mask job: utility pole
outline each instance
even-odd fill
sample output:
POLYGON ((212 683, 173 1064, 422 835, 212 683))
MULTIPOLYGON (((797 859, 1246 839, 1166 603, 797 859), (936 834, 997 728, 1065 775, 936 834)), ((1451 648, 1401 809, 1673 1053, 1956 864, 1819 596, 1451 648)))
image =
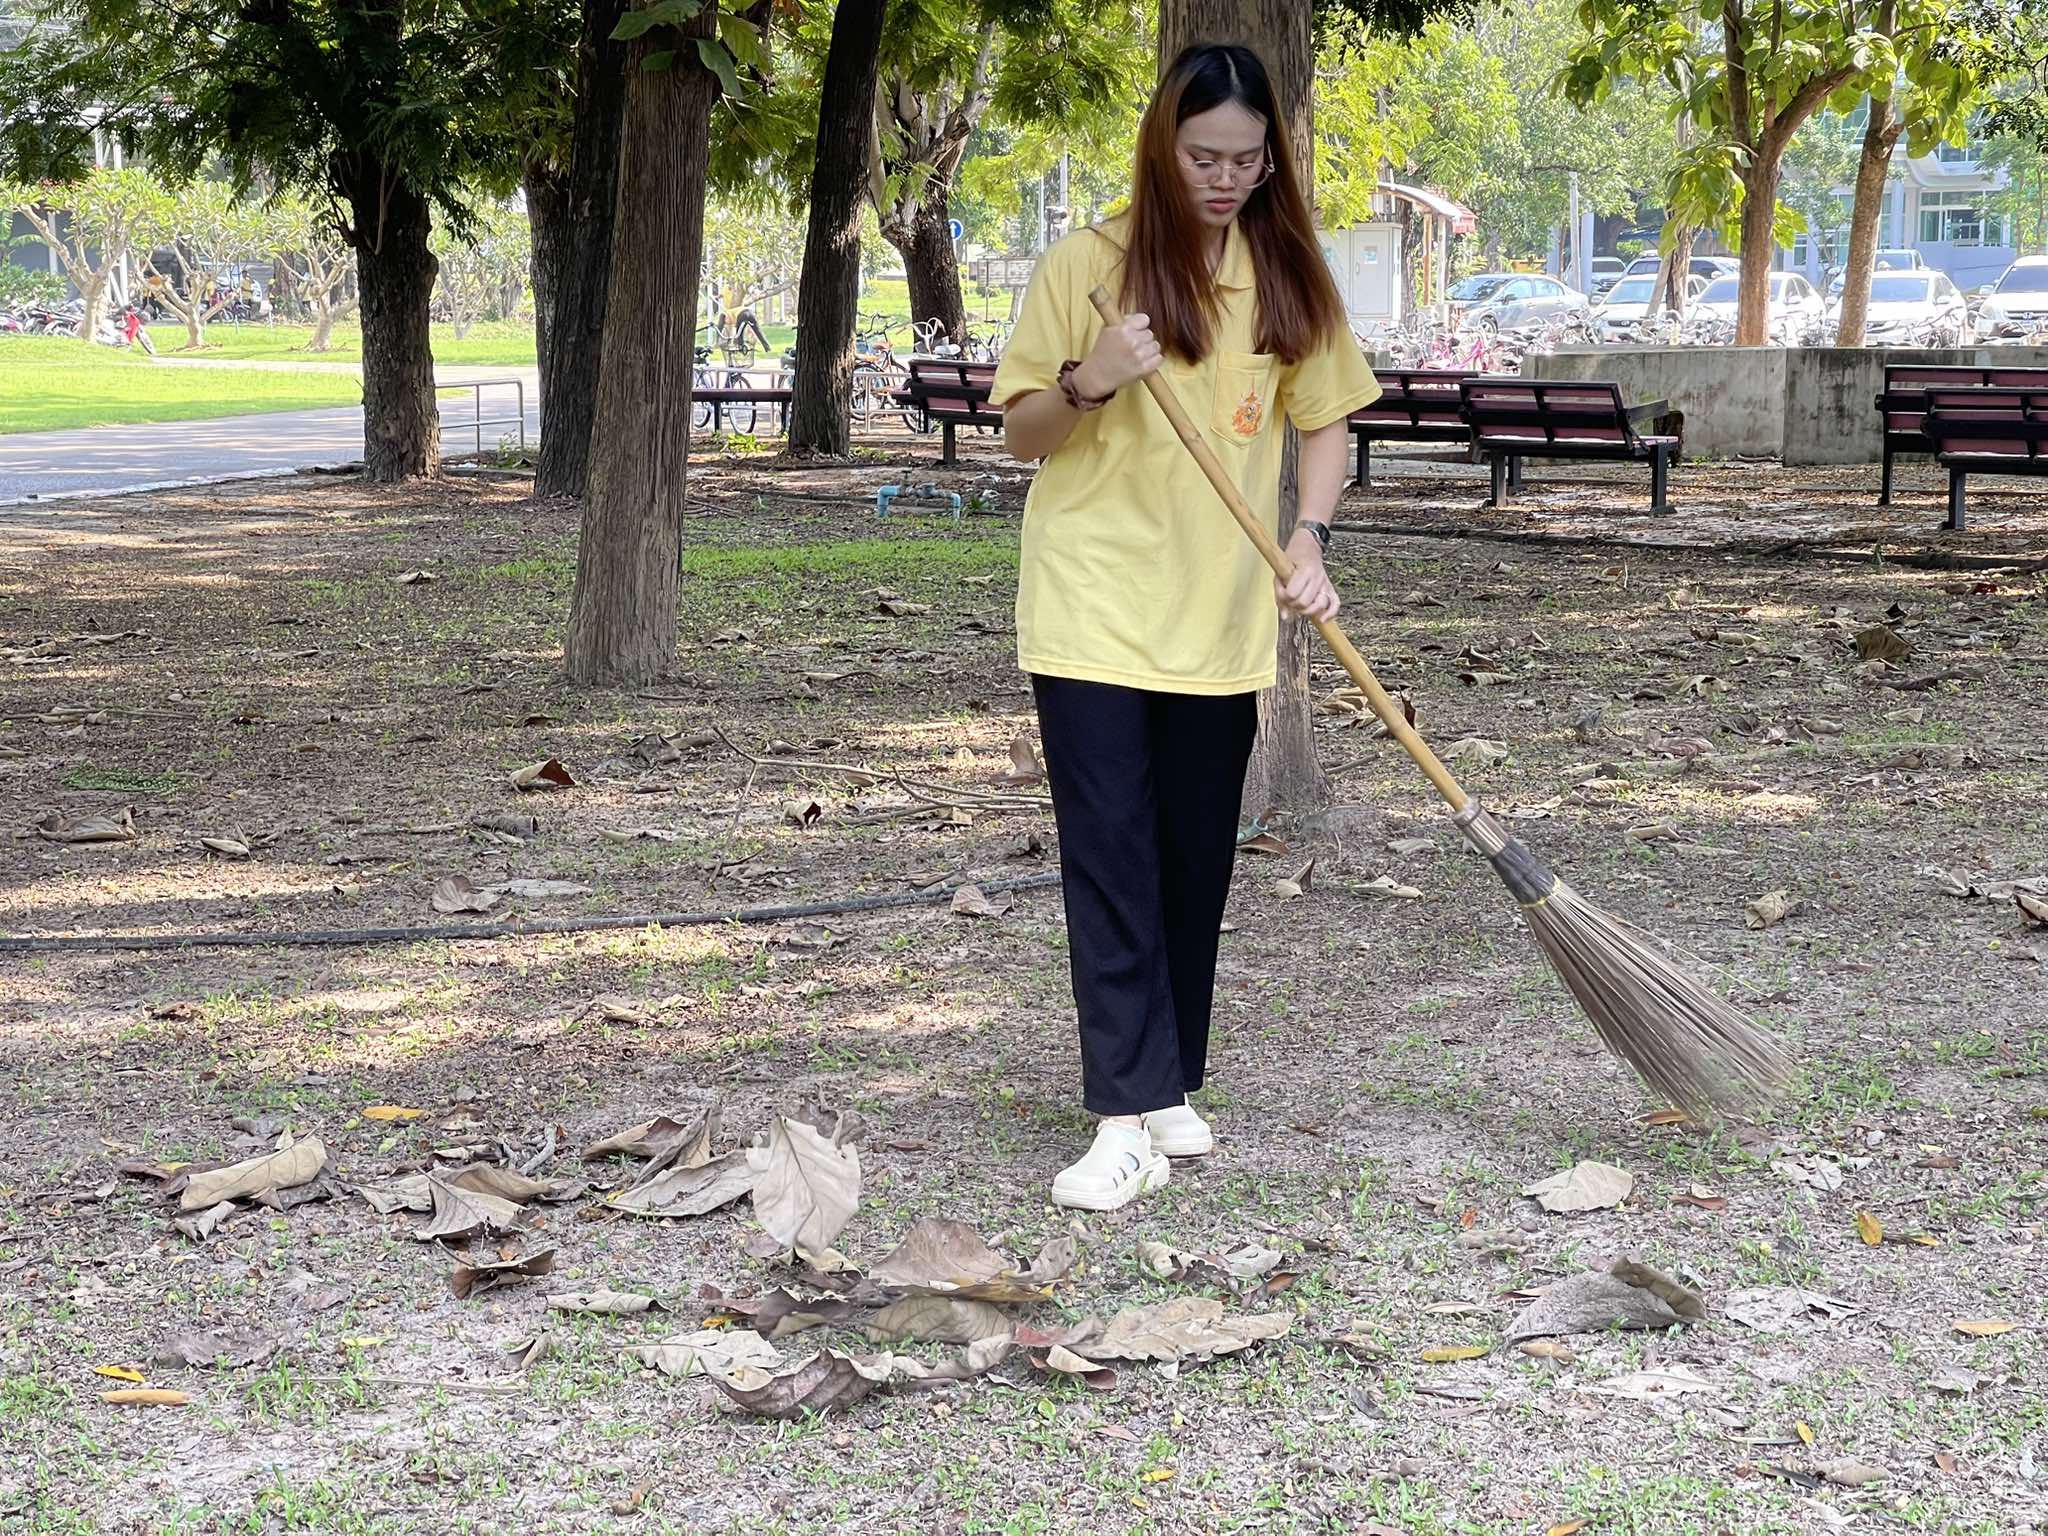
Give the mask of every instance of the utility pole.
POLYGON ((1567 286, 1584 293, 1587 286, 1586 259, 1580 217, 1579 173, 1573 169, 1569 179, 1569 214, 1571 237, 1571 259, 1567 286))

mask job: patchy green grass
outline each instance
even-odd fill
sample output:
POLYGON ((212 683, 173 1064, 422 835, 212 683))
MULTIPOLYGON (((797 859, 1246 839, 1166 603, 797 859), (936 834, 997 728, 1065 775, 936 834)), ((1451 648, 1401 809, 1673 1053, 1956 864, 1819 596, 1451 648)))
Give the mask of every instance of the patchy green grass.
POLYGON ((244 414, 355 405, 361 400, 360 384, 352 375, 160 367, 139 353, 121 352, 69 338, 0 336, 0 434, 143 422, 205 419, 244 414))
MULTIPOLYGON (((315 353, 307 350, 314 330, 306 325, 209 325, 202 349, 196 353, 183 353, 187 335, 183 324, 153 324, 148 330, 160 354, 237 360, 302 361, 357 363, 361 361, 361 331, 356 324, 337 325, 325 350, 315 353)), ((432 329, 431 346, 437 364, 479 366, 533 366, 536 361, 535 331, 529 321, 479 322, 458 339, 452 326, 436 322, 432 329)))

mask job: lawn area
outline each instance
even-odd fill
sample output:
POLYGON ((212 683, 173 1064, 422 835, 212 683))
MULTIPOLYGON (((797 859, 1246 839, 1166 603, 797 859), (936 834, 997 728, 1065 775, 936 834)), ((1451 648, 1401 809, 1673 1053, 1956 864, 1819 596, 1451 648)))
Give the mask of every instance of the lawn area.
POLYGON ((139 354, 118 352, 70 338, 0 336, 0 434, 140 422, 204 419, 248 413, 352 405, 360 401, 360 383, 351 375, 160 367, 139 354))
POLYGON ((1054 817, 1030 771, 1037 729, 1012 623, 1025 469, 972 433, 949 471, 926 443, 867 441, 849 464, 701 451, 693 460, 673 675, 644 692, 571 687, 560 658, 580 538, 577 507, 508 477, 389 487, 315 476, 40 507, 10 517, 0 761, 19 835, 0 845, 0 931, 85 941, 0 962, 0 1531, 383 1536, 1119 1536, 2038 1536, 2047 1460, 2048 930, 2017 897, 2048 898, 2048 777, 2037 703, 2048 680, 2048 507, 2027 490, 1982 491, 1969 530, 1940 535, 1939 472, 1909 464, 1892 508, 1871 511, 1876 469, 1681 464, 1672 518, 1645 513, 1642 478, 1537 468, 1513 508, 1485 510, 1482 466, 1406 463, 1345 494, 1330 558, 1348 631, 1478 793, 1589 896, 1685 947, 1799 1058, 1799 1083, 1755 1123, 1685 1123, 1619 1065, 1549 973, 1512 901, 1319 649, 1315 738, 1337 800, 1318 816, 1278 815, 1236 864, 1201 1108, 1219 1145, 1134 1206, 1099 1217, 1051 1208, 1046 1183, 1086 1143, 1054 817), (845 1199, 802 1264, 781 1247, 798 1140, 845 1199), (873 513, 876 486, 917 476, 985 499, 963 520, 873 513), (1619 1257, 1687 1309, 1610 1328, 1619 1257), (817 1388, 787 1423, 730 1364, 742 1351, 817 1388), (1526 1193, 1585 1160, 1625 1173, 1573 1212, 1526 1193), (110 951, 105 935, 199 940, 192 947, 110 951), (647 922, 742 909, 757 921, 647 922))
MULTIPOLYGON (((205 347, 195 355, 217 359, 357 363, 361 362, 361 331, 356 324, 337 325, 327 349, 316 354, 305 350, 313 329, 304 325, 215 325, 207 327, 205 347)), ((431 344, 436 363, 477 366, 533 366, 536 360, 535 332, 530 321, 477 323, 459 340, 451 327, 439 323, 433 327, 431 344)), ((157 323, 148 330, 160 354, 174 355, 184 347, 187 334, 182 323, 157 323)))

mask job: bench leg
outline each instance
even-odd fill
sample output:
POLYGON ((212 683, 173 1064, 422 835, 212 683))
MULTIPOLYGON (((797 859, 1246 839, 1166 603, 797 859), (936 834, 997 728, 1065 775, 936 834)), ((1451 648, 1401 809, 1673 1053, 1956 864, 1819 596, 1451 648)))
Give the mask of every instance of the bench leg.
POLYGON ((1891 502, 1894 476, 1894 451, 1888 443, 1883 449, 1879 506, 1889 506, 1891 502))
POLYGON ((1658 445, 1653 448, 1651 505, 1649 510, 1653 513, 1664 513, 1669 511, 1667 496, 1669 459, 1669 450, 1667 445, 1658 445))
POLYGON ((951 466, 955 464, 955 424, 949 421, 943 424, 942 433, 942 466, 951 466))
POLYGON ((1524 488, 1522 459, 1520 455, 1508 455, 1507 484, 1510 491, 1520 493, 1524 488))
POLYGON ((1491 490, 1489 506, 1498 507, 1504 503, 1508 457, 1501 453, 1495 452, 1490 455, 1491 490))
POLYGON ((1356 485, 1361 488, 1370 488, 1370 440, 1361 433, 1357 441, 1356 485))
POLYGON ((1950 472, 1947 527, 1951 530, 1961 531, 1965 528, 1966 514, 1966 471, 1959 466, 1952 466, 1950 472))

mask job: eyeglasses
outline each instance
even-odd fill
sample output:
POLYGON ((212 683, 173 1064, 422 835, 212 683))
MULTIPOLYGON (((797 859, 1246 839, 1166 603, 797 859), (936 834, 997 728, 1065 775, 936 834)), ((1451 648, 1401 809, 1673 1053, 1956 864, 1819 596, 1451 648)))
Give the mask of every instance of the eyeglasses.
POLYGON ((1233 161, 1221 161, 1207 157, 1192 157, 1177 151, 1177 157, 1187 175, 1198 185, 1208 187, 1229 185, 1249 191, 1257 188, 1274 174, 1275 168, 1270 152, 1258 166, 1249 166, 1233 161))

